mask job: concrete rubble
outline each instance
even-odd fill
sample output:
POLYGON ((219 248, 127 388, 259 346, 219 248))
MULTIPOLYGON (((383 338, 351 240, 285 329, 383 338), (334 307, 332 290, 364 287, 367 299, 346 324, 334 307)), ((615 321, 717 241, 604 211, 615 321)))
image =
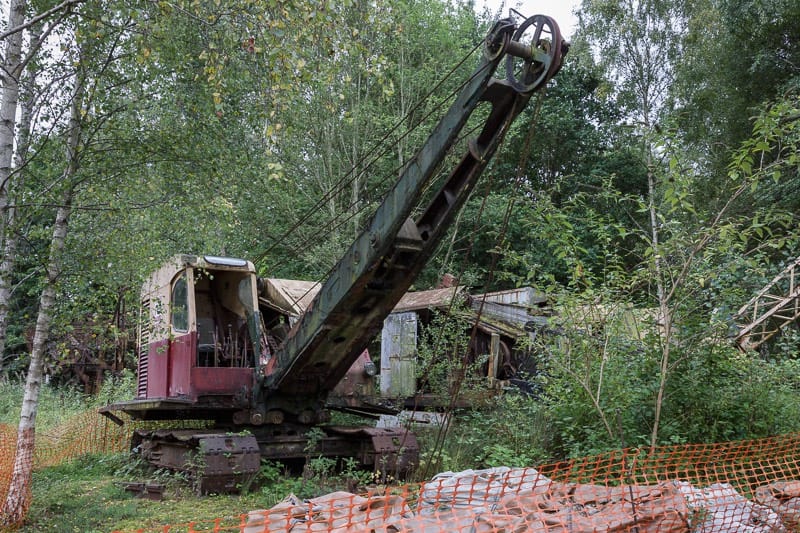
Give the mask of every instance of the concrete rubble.
POLYGON ((729 483, 717 483, 702 489, 695 488, 691 484, 684 482, 674 482, 685 498, 694 518, 693 523, 693 531, 702 532, 729 533, 775 533, 788 531, 784 525, 780 515, 776 511, 765 505, 751 501, 738 493, 729 483))
POLYGON ((545 532, 730 533, 779 533, 798 530, 800 523, 800 481, 778 482, 756 488, 752 502, 740 494, 729 484, 718 483, 701 489, 683 481, 666 481, 653 485, 631 485, 611 486, 555 482, 531 468, 522 469, 500 468, 441 473, 423 485, 418 492, 361 496, 345 492, 338 492, 304 501, 291 495, 270 509, 250 512, 244 533, 283 531, 291 532, 376 533, 494 532, 499 533, 545 532))
POLYGON ((772 483, 758 487, 755 492, 755 498, 756 502, 768 507, 777 513, 788 530, 793 531, 800 531, 800 481, 783 481, 772 483))

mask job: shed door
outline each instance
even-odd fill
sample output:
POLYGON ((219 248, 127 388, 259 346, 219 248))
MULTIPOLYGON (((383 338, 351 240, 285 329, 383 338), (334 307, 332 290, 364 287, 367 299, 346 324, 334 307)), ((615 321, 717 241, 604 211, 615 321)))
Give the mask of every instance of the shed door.
POLYGON ((417 336, 417 314, 412 312, 390 314, 385 320, 382 332, 381 349, 381 377, 380 382, 381 394, 388 397, 401 398, 413 396, 416 391, 416 358, 417 336))

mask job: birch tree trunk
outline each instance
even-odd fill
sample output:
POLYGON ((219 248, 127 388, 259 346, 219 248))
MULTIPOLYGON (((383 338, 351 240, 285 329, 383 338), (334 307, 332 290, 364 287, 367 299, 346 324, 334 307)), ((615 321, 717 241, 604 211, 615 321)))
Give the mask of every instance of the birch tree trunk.
MULTIPOLYGON (((0 243, 5 251, 9 235, 9 187, 12 174, 16 119, 19 96, 19 82, 22 69, 22 59, 23 31, 18 31, 6 37, 5 57, 4 64, 0 66, 0 83, 2 87, 2 94, 0 102, 0 243)), ((0 373, 2 373, 5 350, 8 303, 7 297, 10 293, 10 273, 3 270, 0 274, 0 332, 0 373)), ((20 27, 24 23, 27 0, 11 0, 9 8, 8 29, 20 27)), ((9 257, 4 254, 4 259, 9 257)))
POLYGON ((656 204, 656 188, 655 177, 652 170, 652 157, 648 150, 647 160, 648 168, 647 178, 648 182, 648 201, 651 229, 652 266, 656 288, 656 293, 658 304, 660 325, 663 329, 661 339, 661 358, 659 366, 659 372, 658 387, 655 401, 653 422, 651 431, 650 446, 652 450, 657 446, 662 412, 671 358, 671 348, 672 316, 671 299, 664 281, 659 234, 658 214, 656 204))
MULTIPOLYGON (((29 69, 21 82, 20 93, 20 118, 17 130, 17 140, 14 155, 13 171, 15 175, 13 186, 10 182, 6 189, 8 201, 5 222, 5 240, 0 240, 2 252, 0 262, 0 374, 3 373, 4 361, 8 359, 5 355, 7 332, 9 317, 10 301, 13 293, 12 282, 12 276, 15 266, 18 237, 16 226, 15 190, 20 191, 24 181, 22 177, 25 172, 31 135, 37 70, 29 69)), ((31 28, 30 37, 31 48, 39 48, 42 30, 40 25, 35 25, 31 28)))
POLYGON ((82 131, 80 110, 84 86, 84 73, 79 62, 70 108, 70 116, 66 146, 67 165, 62 176, 65 187, 61 204, 57 210, 51 242, 46 275, 46 283, 40 297, 39 309, 30 358, 30 364, 26 380, 17 438, 17 445, 9 492, 0 514, 0 529, 20 524, 24 518, 30 503, 32 474, 35 443, 35 425, 38 408, 38 399, 42 378, 46 345, 49 335, 58 282, 61 272, 62 257, 65 244, 77 173, 80 165, 80 155, 79 148, 82 131))

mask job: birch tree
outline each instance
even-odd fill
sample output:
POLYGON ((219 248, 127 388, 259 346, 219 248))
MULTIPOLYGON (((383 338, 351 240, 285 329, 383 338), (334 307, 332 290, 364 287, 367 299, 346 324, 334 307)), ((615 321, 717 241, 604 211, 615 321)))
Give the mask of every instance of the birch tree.
POLYGON ((0 374, 3 370, 9 299, 14 250, 13 240, 8 233, 8 228, 13 217, 12 211, 9 206, 9 190, 12 174, 15 135, 20 87, 19 83, 23 69, 22 58, 23 32, 21 28, 25 20, 27 0, 12 0, 9 6, 7 32, 14 31, 6 37, 3 63, 0 69, 0 82, 2 89, 0 104, 0 247, 4 252, 0 268, 0 374))
POLYGON ((9 491, 2 513, 4 524, 10 526, 21 522, 28 508, 35 443, 35 426, 46 344, 49 336, 51 317, 56 298, 56 286, 61 273, 62 259, 75 188, 74 182, 80 166, 80 146, 82 135, 81 109, 84 98, 84 82, 85 72, 79 62, 71 97, 69 122, 65 148, 66 164, 61 179, 67 184, 62 195, 61 203, 56 212, 46 272, 46 283, 40 297, 38 313, 19 423, 15 459, 9 491))
POLYGON ((24 172, 31 136, 35 102, 48 99, 36 92, 36 79, 39 73, 38 65, 29 68, 40 52, 46 39, 62 22, 80 0, 66 0, 49 9, 27 19, 28 0, 12 0, 9 5, 7 29, 0 35, 5 41, 5 48, 0 67, 0 84, 2 88, 0 95, 0 248, 3 252, 0 262, 0 375, 4 370, 9 307, 12 290, 12 274, 14 270, 17 242, 14 226, 17 211, 14 204, 13 192, 20 189, 18 182, 24 172), (28 36, 26 50, 25 45, 26 32, 28 36))
MULTIPOLYGON (((61 170, 52 174, 52 181, 42 192, 42 196, 49 196, 48 191, 52 191, 51 201, 56 207, 45 268, 23 397, 17 436, 17 444, 11 480, 7 497, 0 511, 0 526, 12 526, 21 522, 29 505, 35 441, 35 429, 39 394, 42 384, 44 367, 59 284, 63 274, 63 263, 70 219, 76 196, 92 173, 81 173, 82 163, 93 138, 102 130, 109 114, 96 100, 106 93, 103 83, 121 57, 120 48, 125 42, 124 34, 128 29, 123 19, 108 36, 99 31, 92 34, 81 23, 89 23, 103 6, 87 6, 71 22, 60 29, 59 37, 72 45, 63 47, 64 55, 59 63, 65 70, 59 75, 72 80, 70 91, 61 93, 65 120, 54 117, 53 130, 60 133, 47 141, 62 140, 64 158, 54 159, 48 168, 53 169, 62 160, 61 170)), ((25 130, 21 145, 27 146, 29 132, 25 130)))

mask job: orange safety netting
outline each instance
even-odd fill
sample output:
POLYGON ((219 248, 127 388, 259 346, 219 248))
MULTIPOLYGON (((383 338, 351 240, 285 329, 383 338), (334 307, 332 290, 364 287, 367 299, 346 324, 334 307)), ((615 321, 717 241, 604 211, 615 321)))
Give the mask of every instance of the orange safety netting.
MULTIPOLYGON (((92 410, 73 417, 55 428, 35 433, 35 449, 33 459, 33 469, 35 470, 59 464, 86 454, 95 453, 111 453, 124 451, 129 446, 130 430, 116 425, 92 410)), ((8 495, 14 464, 17 445, 17 428, 0 423, 0 506, 3 512, 15 516, 24 516, 30 503, 30 493, 19 499, 19 508, 13 509, 2 508, 8 495)), ((0 529, 6 523, 6 516, 0 516, 0 529)), ((31 489, 26 486, 26 493, 31 489)))
MULTIPOLYGON (((800 530, 800 433, 764 439, 717 444, 671 446, 654 449, 629 449, 527 469, 500 468, 439 474, 429 482, 390 488, 377 493, 359 495, 340 492, 304 501, 290 495, 270 509, 256 510, 241 516, 135 530, 143 532, 228 532, 253 533, 279 531, 304 532, 495 532, 675 532, 762 533, 800 530)), ((36 469, 88 453, 117 452, 126 449, 129 432, 92 413, 74 419, 55 432, 37 436, 36 469)), ((0 496, 5 500, 15 444, 16 429, 0 425, 0 496)))

